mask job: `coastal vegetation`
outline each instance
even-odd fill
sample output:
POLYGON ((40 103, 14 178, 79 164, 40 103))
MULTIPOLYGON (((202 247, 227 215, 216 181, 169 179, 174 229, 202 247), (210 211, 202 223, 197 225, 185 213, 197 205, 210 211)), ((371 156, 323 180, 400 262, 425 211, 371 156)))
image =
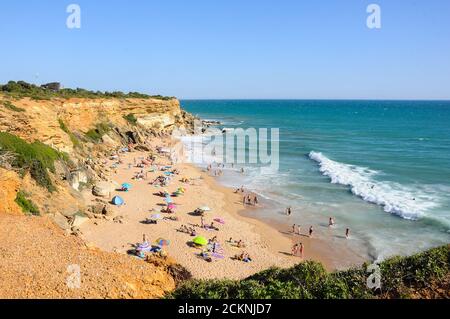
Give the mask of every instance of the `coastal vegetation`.
POLYGON ((13 154, 10 165, 18 170, 22 175, 29 170, 31 176, 40 186, 45 187, 48 191, 52 192, 56 190, 50 178, 48 171, 55 173, 55 161, 59 160, 68 161, 68 157, 67 155, 52 148, 38 141, 32 143, 28 143, 19 137, 6 132, 0 132, 0 152, 6 152, 13 154))
POLYGON ((129 124, 134 125, 137 123, 137 119, 133 113, 130 113, 126 115, 125 114, 124 118, 129 124))
POLYGON ((111 129, 111 127, 108 123, 104 122, 96 124, 95 128, 91 129, 87 132, 85 134, 86 137, 96 143, 100 142, 103 135, 108 133, 111 129))
POLYGON ((195 280, 187 281, 172 293, 167 298, 198 299, 264 299, 270 298, 279 299, 296 299, 300 298, 311 299, 388 298, 436 297, 436 290, 447 294, 450 282, 450 244, 406 257, 393 257, 384 261, 379 264, 381 288, 373 290, 368 287, 367 280, 371 274, 368 270, 368 265, 364 263, 362 267, 327 273, 320 263, 312 261, 305 261, 289 269, 271 268, 239 281, 229 280, 195 280))
POLYGON ((80 145, 81 145, 79 140, 68 128, 62 119, 58 119, 59 124, 61 129, 68 135, 74 147, 80 147, 80 145))
POLYGON ((135 92, 126 93, 119 91, 108 92, 96 91, 92 91, 80 88, 73 89, 69 88, 55 89, 50 86, 40 86, 22 81, 9 81, 8 83, 0 86, 0 92, 1 92, 14 98, 21 98, 28 97, 35 100, 48 100, 54 98, 88 98, 92 99, 101 98, 119 98, 124 99, 128 98, 151 99, 168 100, 175 99, 175 97, 164 96, 160 95, 151 95, 135 92))
POLYGON ((22 191, 18 191, 15 201, 19 206, 20 206, 24 213, 36 216, 40 216, 40 212, 39 210, 36 206, 31 200, 27 199, 26 193, 22 191))
POLYGON ((12 111, 17 112, 24 112, 25 110, 26 109, 20 108, 14 105, 9 101, 3 101, 2 103, 4 107, 12 111))

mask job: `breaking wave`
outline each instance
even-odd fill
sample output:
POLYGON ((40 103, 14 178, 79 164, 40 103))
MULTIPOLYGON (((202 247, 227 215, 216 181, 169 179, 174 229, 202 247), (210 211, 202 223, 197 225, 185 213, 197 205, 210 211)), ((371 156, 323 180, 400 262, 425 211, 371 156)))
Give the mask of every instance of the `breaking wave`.
POLYGON ((331 160, 319 152, 310 151, 309 158, 319 164, 321 173, 331 179, 331 183, 348 186, 353 194, 361 198, 367 202, 379 205, 387 212, 397 215, 408 220, 417 220, 426 215, 427 211, 437 206, 435 197, 430 193, 425 193, 419 189, 411 187, 407 187, 398 183, 383 181, 376 181, 373 177, 381 172, 353 165, 346 164, 331 160))

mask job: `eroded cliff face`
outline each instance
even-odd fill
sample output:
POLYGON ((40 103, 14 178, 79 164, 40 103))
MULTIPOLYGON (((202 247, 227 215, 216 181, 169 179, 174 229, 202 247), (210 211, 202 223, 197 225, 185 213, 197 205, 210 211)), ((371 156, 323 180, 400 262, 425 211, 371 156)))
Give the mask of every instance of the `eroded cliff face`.
POLYGON ((22 183, 17 173, 13 171, 4 169, 0 167, 0 213, 5 214, 22 215, 22 211, 15 201, 18 192, 20 188, 22 183))
POLYGON ((13 185, 13 181, 19 182, 0 195, 0 199, 7 198, 0 208, 17 213, 19 207, 13 202, 19 187, 26 192, 43 214, 54 215, 63 229, 68 227, 61 215, 69 218, 78 212, 86 210, 80 191, 84 188, 109 179, 110 168, 104 166, 100 158, 109 155, 116 150, 131 143, 142 150, 150 150, 147 141, 153 137, 169 134, 176 128, 191 129, 194 118, 181 109, 179 100, 101 98, 95 99, 74 98, 68 99, 57 98, 49 100, 14 99, 0 94, 0 132, 9 132, 29 142, 39 141, 61 152, 67 153, 71 163, 56 163, 56 172, 49 175, 57 191, 50 194, 32 180, 27 173, 21 179, 15 178, 17 174, 13 172, 7 174, 7 170, 0 171, 0 181, 2 185, 13 185), (94 140, 88 133, 94 133, 94 140), (107 129, 98 129, 99 125, 107 129))
POLYGON ((157 134, 170 131, 175 127, 186 127, 193 118, 181 109, 178 100, 138 99, 78 99, 74 98, 70 99, 34 100, 27 98, 11 101, 16 107, 25 111, 17 112, 1 106, 2 102, 7 100, 7 97, 0 95, 0 131, 12 133, 30 142, 38 140, 61 151, 73 154, 74 146, 69 136, 61 127, 61 120, 73 134, 81 138, 98 123, 110 123, 114 126, 125 129, 139 128, 143 132, 157 134), (134 128, 123 117, 130 114, 134 115, 137 121, 134 128))
MULTIPOLYGON (((102 158, 131 143, 137 149, 152 151, 149 142, 151 138, 170 134, 174 128, 184 128, 189 131, 193 123, 193 117, 181 109, 178 100, 138 99, 68 99, 34 100, 27 98, 16 100, 0 94, 0 131, 15 135, 30 143, 39 141, 61 152, 63 156, 54 162, 55 170, 47 170, 54 190, 43 187, 31 176, 29 167, 19 167, 10 159, 18 156, 11 151, 0 149, 0 234, 8 235, 0 240, 0 259, 6 261, 0 264, 0 281, 5 283, 0 297, 13 298, 156 298, 174 289, 177 279, 173 269, 178 269, 174 262, 165 260, 142 262, 126 256, 87 248, 81 239, 75 222, 80 215, 91 218, 98 207, 88 206, 83 196, 101 182, 107 183, 110 178, 110 168, 103 163, 102 158), (84 282, 81 289, 74 291, 63 285, 65 278, 54 274, 65 274, 67 266, 75 259, 80 266, 83 274, 92 279, 84 282), (25 216, 26 212, 17 201, 19 191, 39 209, 39 216, 25 216), (16 247, 9 242, 28 248, 22 252, 15 248, 8 252, 8 247, 16 247), (29 264, 29 260, 35 260, 34 266, 29 264), (26 252, 39 252, 36 256, 26 252)), ((96 205, 103 209, 109 207, 103 218, 110 218, 111 207, 104 198, 96 205)))

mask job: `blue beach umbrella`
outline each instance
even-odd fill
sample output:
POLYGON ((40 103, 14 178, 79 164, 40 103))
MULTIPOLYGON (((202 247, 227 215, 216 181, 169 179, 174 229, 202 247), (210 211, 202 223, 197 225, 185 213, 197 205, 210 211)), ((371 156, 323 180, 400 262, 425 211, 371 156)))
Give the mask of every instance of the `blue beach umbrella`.
POLYGON ((123 188, 128 190, 132 188, 132 185, 128 183, 123 183, 122 185, 122 189, 123 188))
POLYGON ((119 196, 115 196, 112 200, 112 203, 117 206, 120 206, 124 204, 124 200, 119 196))

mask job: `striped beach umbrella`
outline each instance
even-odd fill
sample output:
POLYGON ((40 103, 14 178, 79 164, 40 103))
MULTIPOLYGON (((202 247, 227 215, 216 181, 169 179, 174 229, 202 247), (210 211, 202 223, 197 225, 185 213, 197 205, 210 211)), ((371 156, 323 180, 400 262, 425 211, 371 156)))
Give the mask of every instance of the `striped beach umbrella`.
POLYGON ((158 238, 155 242, 157 245, 162 247, 164 246, 168 246, 170 243, 170 241, 163 238, 158 238))

